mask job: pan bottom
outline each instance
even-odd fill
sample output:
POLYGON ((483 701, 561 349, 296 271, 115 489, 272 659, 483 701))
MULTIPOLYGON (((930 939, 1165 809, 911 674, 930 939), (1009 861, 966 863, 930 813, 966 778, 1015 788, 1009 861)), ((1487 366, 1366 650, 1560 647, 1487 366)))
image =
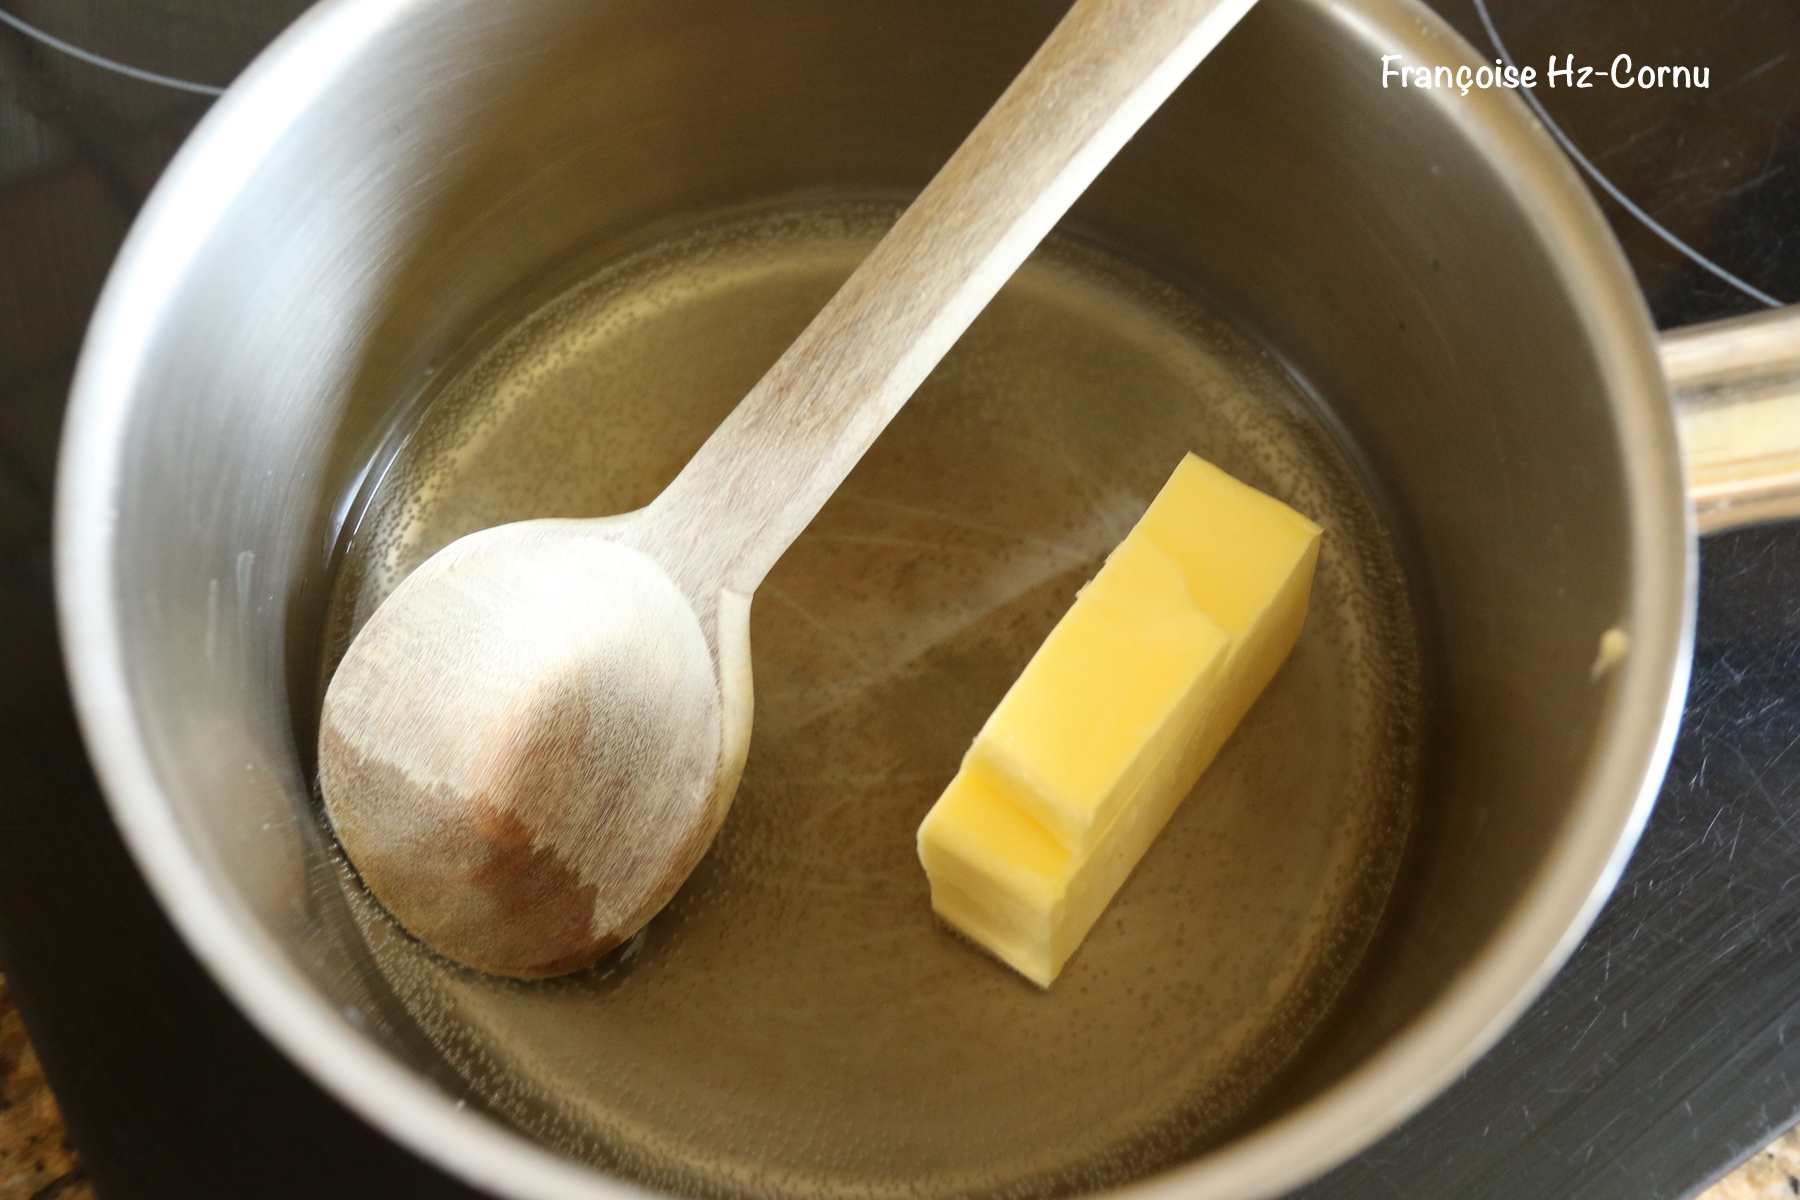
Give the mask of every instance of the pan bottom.
MULTIPOLYGON (((1395 551, 1368 487, 1302 393, 1270 357, 1176 291, 1086 243, 1053 237, 1015 277, 913 399, 757 592, 752 619, 756 704, 752 749, 731 817, 693 878, 642 934, 592 970, 537 984, 490 978, 444 962, 403 934, 344 872, 344 884, 379 969, 441 1053, 497 1113, 537 1139, 622 1177, 678 1194, 816 1197, 1049 1196, 1119 1184, 1193 1156, 1226 1135, 1318 1032, 1351 981, 1394 886, 1415 802, 1424 703, 1415 624, 1395 551), (1307 625, 1294 653, 1050 991, 1040 991, 934 920, 913 834, 983 720, 1058 617, 1189 449, 1293 506, 1326 528, 1307 625)), ((512 519, 603 516, 647 504, 839 285, 897 214, 887 205, 847 203, 784 209, 712 222, 613 262, 514 322, 437 382, 371 492, 337 566, 329 660, 404 574, 457 536, 512 519)))

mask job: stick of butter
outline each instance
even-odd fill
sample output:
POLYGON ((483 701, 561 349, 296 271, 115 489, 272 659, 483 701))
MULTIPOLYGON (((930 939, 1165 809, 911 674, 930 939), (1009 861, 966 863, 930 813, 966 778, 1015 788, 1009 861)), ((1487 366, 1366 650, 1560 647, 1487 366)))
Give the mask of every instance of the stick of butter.
POLYGON ((977 736, 958 773, 919 827, 918 845, 937 913, 1037 984, 1047 988, 1293 646, 1303 624, 1321 530, 1310 520, 1189 453, 1137 524, 1051 633, 977 736))

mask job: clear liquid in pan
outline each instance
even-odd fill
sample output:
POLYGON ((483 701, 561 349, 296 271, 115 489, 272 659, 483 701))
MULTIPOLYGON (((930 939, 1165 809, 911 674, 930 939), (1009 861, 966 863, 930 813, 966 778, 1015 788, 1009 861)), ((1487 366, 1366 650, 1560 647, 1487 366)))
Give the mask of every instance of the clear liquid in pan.
MULTIPOLYGON (((548 983, 512 983, 452 966, 418 946, 344 877, 374 958, 420 1026, 493 1111, 566 1153, 646 1185, 683 1194, 818 1197, 1056 1195, 1121 1183, 1190 1157, 1227 1134, 1327 1016, 1369 942, 1395 877, 1411 811, 1419 736, 1416 638, 1394 552, 1363 484, 1281 369, 1222 323, 1142 273, 1087 247, 1052 238, 969 331, 756 593, 752 627, 756 704, 751 757, 730 818, 696 874, 642 935, 595 969, 548 983), (1308 622, 1296 651, 1049 992, 1038 990, 934 919, 913 833, 982 721, 1054 622, 1188 449, 1281 498, 1326 527, 1308 622)), ((603 270, 525 318, 445 380, 375 490, 337 571, 332 653, 402 576, 456 536, 517 518, 616 514, 648 503, 848 274, 895 215, 886 207, 845 205, 739 218, 664 242, 603 270)))

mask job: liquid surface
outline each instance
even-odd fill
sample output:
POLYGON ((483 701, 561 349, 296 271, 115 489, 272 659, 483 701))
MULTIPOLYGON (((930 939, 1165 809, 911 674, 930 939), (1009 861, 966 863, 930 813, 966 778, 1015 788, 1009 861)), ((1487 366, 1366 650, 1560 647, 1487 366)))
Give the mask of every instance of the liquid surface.
MULTIPOLYGON (((1374 933, 1407 836, 1420 734, 1416 639, 1397 562, 1369 494, 1289 379, 1260 351, 1172 290, 1098 251, 1053 238, 1004 289, 757 591, 751 620, 756 702, 751 756, 731 815, 701 868, 643 934, 589 972, 527 985, 448 965, 403 933, 344 875, 374 959, 427 1036, 493 1111, 566 1153, 647 1185, 686 1194, 829 1197, 1055 1195, 1120 1183, 1189 1158, 1226 1135, 1324 1021, 1374 933), (1069 603, 1189 449, 1325 526, 1308 623, 1295 651, 1049 992, 1030 984, 934 919, 913 835, 982 722, 1069 603)), ((513 519, 626 512, 651 500, 862 258, 895 214, 889 208, 844 206, 739 218, 661 243, 601 271, 522 320, 445 380, 378 480, 339 565, 331 628, 332 661, 379 600, 427 556, 460 535, 513 519)))

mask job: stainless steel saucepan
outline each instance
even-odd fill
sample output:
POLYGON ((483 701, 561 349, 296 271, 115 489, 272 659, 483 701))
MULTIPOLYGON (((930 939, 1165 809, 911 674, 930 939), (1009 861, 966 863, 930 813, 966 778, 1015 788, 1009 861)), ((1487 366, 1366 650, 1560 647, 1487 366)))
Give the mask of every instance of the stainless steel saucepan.
POLYGON ((626 511, 654 495, 954 147, 1061 15, 1058 1, 327 0, 274 45, 215 107, 151 198, 109 282, 80 364, 62 462, 57 557, 66 646, 88 743, 127 841, 177 927, 250 1018, 330 1091, 413 1151, 499 1196, 1050 1196, 1130 1188, 1188 1199, 1275 1196, 1354 1154, 1416 1110, 1494 1041, 1565 959, 1612 888, 1656 794, 1686 692, 1698 528, 1796 512, 1800 328, 1787 312, 1657 337, 1616 245, 1576 175, 1513 95, 1382 88, 1381 56, 1454 66, 1483 60, 1411 0, 1264 0, 1126 150, 889 430, 757 595, 757 731, 736 808, 703 868, 645 933, 592 971, 534 985, 483 977, 432 957, 387 920, 334 850, 310 787, 319 684, 368 607, 438 544, 501 519, 626 511), (1023 656, 1189 448, 1288 500, 1328 528, 1310 620, 1297 651, 1055 987, 1040 993, 932 921, 910 833, 1023 656))

